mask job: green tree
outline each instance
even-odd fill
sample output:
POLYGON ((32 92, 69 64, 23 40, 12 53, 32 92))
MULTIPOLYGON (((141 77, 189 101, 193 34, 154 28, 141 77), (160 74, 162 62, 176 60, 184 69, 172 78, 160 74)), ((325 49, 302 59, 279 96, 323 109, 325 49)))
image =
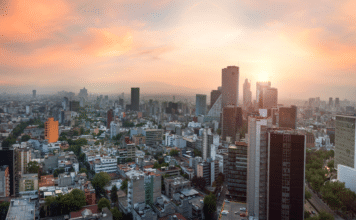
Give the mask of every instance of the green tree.
POLYGON ((179 155, 179 151, 175 149, 172 149, 169 154, 171 156, 178 156, 179 155))
POLYGON ((306 187, 305 190, 305 199, 307 200, 311 199, 312 195, 310 191, 309 193, 309 191, 306 187))
POLYGON ((92 184, 95 190, 97 198, 100 198, 105 195, 105 191, 104 187, 109 183, 111 179, 108 173, 104 172, 96 173, 92 181, 92 184))
POLYGON ((88 172, 86 168, 81 168, 79 172, 80 173, 87 173, 88 172))
POLYGON ((124 218, 123 219, 123 215, 115 206, 112 210, 111 208, 111 212, 113 216, 113 220, 123 220, 124 218))
POLYGON ((334 168, 334 160, 330 160, 327 164, 327 165, 330 169, 331 170, 335 169, 334 168))
POLYGON ((21 138, 21 142, 26 142, 32 138, 28 135, 23 135, 21 138))
POLYGON ((4 202, 0 204, 0 219, 6 219, 6 216, 9 208, 10 202, 4 202))
POLYGON ((197 157, 197 156, 201 157, 202 156, 202 152, 196 149, 194 149, 194 156, 197 157))
POLYGON ((38 173, 39 169, 39 166, 37 161, 30 161, 28 164, 27 171, 28 169, 28 173, 38 173))
POLYGON ((209 194, 211 195, 205 196, 204 201, 203 211, 204 213, 205 219, 215 219, 216 214, 216 209, 217 205, 216 202, 217 200, 215 195, 211 193, 209 194))
POLYGON ((121 190, 125 191, 127 189, 128 185, 128 179, 125 179, 122 183, 122 184, 120 188, 121 190))
POLYGON ((101 198, 98 203, 98 210, 101 212, 104 207, 107 207, 110 211, 110 202, 109 200, 105 198, 101 198))
POLYGON ((117 196, 118 188, 115 186, 117 185, 114 185, 111 190, 110 198, 113 203, 117 203, 118 201, 118 194, 117 196))
POLYGON ((321 220, 333 220, 335 219, 334 216, 329 213, 328 213, 323 210, 320 212, 319 211, 318 219, 321 220))

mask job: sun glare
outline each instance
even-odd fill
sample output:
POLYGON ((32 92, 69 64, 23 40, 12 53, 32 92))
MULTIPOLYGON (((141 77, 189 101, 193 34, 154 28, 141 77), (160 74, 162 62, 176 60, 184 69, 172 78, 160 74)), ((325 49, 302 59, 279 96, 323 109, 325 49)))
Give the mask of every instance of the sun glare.
POLYGON ((269 76, 267 72, 260 72, 258 75, 258 81, 260 82, 264 82, 269 80, 269 76))

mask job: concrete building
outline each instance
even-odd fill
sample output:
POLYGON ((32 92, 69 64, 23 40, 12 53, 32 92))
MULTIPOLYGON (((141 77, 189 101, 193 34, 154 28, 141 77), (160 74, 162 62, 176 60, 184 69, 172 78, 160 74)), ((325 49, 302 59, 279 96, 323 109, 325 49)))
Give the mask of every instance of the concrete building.
POLYGON ((336 118, 335 141, 335 168, 337 168, 339 164, 353 168, 356 168, 356 131, 355 127, 356 117, 354 116, 347 116, 338 115, 336 118))
POLYGON ((226 68, 222 69, 222 91, 221 89, 222 95, 222 107, 224 107, 227 105, 233 105, 238 106, 239 88, 239 67, 233 66, 229 66, 226 68))
POLYGON ((247 174, 248 172, 247 181, 247 209, 250 216, 253 216, 258 219, 267 219, 267 161, 268 157, 267 150, 267 128, 272 127, 272 118, 269 118, 257 116, 250 116, 248 119, 248 157, 247 174))
POLYGON ((200 94, 196 94, 196 108, 195 115, 197 116, 202 115, 206 115, 206 111, 207 109, 206 104, 206 100, 207 96, 205 95, 200 94))
POLYGON ((146 145, 151 146, 156 146, 160 144, 162 144, 163 136, 163 129, 147 129, 146 131, 145 129, 146 137, 146 145))
POLYGON ((44 125, 45 129, 45 139, 49 140, 48 141, 48 143, 53 143, 57 142, 59 137, 58 128, 58 121, 54 121, 54 120, 53 116, 52 118, 48 118, 44 125))
POLYGON ((271 86, 271 82, 257 82, 256 85, 256 101, 258 105, 259 108, 260 108, 259 106, 262 105, 262 97, 261 93, 262 93, 264 88, 270 88, 271 86))
POLYGON ((157 173, 163 176, 166 175, 171 176, 169 177, 174 177, 179 176, 180 170, 180 168, 176 167, 172 165, 168 167, 162 167, 158 169, 157 168, 157 173))
POLYGON ((12 220, 16 219, 27 220, 32 220, 36 219, 36 213, 38 217, 38 213, 39 214, 37 209, 36 208, 36 203, 34 202, 29 201, 29 199, 22 198, 19 198, 15 199, 11 199, 9 209, 6 218, 6 220, 12 220))
POLYGON ((169 197, 170 198, 172 198, 174 194, 179 192, 183 190, 183 189, 187 189, 191 188, 191 182, 183 177, 180 176, 176 177, 172 176, 174 177, 169 177, 164 179, 165 189, 165 195, 169 197))
POLYGON ((212 90, 210 96, 210 108, 212 107, 220 96, 221 95, 221 91, 219 90, 212 90))
POLYGON ((30 174, 22 174, 21 179, 20 177, 19 187, 19 191, 21 192, 25 191, 29 191, 38 190, 38 174, 33 174, 34 173, 30 174))
POLYGON ((120 127, 119 123, 115 123, 114 121, 111 121, 110 128, 110 137, 111 139, 118 135, 120 131, 120 127))
POLYGON ((69 110, 71 111, 78 112, 80 107, 80 102, 78 101, 73 101, 73 100, 69 102, 69 110))
POLYGON ((101 157, 100 159, 96 159, 94 162, 94 169, 95 173, 105 172, 110 173, 117 172, 117 158, 115 157, 101 157))
POLYGON ((88 96, 88 93, 86 88, 85 87, 82 89, 80 89, 80 91, 78 95, 78 97, 85 98, 89 97, 88 96))
POLYGON ((10 195, 10 172, 9 167, 8 165, 4 165, 0 167, 0 198, 3 197, 9 197, 10 195))
POLYGON ((244 84, 243 85, 243 104, 244 109, 248 108, 252 103, 252 99, 251 84, 246 77, 244 84))
POLYGON ((287 219, 304 220, 305 182, 305 166, 306 144, 306 139, 304 134, 295 130, 290 130, 270 129, 268 133, 268 159, 267 194, 267 219, 279 220, 287 219))
POLYGON ((135 161, 136 155, 136 148, 135 144, 131 141, 129 137, 125 137, 123 140, 123 145, 126 150, 125 155, 126 153, 126 159, 131 159, 129 160, 135 161))
POLYGON ((17 169, 21 174, 26 174, 27 172, 27 168, 28 164, 31 160, 31 153, 30 149, 26 147, 27 148, 20 148, 16 150, 17 158, 18 158, 17 169))
POLYGON ((34 90, 32 91, 33 95, 33 98, 36 98, 36 90, 34 90))
POLYGON ((278 122, 279 127, 283 128, 287 128, 296 129, 297 124, 297 107, 293 105, 290 107, 280 107, 279 110, 279 124, 278 122))
POLYGON ((202 156, 203 160, 206 161, 211 155, 211 146, 213 143, 213 136, 206 127, 203 131, 203 137, 202 156))
POLYGON ((134 111, 138 111, 140 110, 139 106, 140 98, 140 88, 131 88, 131 109, 129 110, 134 111))
POLYGON ((345 188, 347 188, 356 193, 356 169, 355 169, 342 165, 339 164, 337 170, 338 170, 337 175, 337 180, 341 182, 345 183, 345 188))
POLYGON ((222 140, 226 140, 226 137, 230 137, 231 142, 233 143, 237 141, 236 136, 240 131, 241 126, 242 128, 242 111, 241 107, 234 106, 232 105, 228 105, 223 108, 222 117, 222 140))
POLYGON ((278 91, 276 88, 266 87, 264 88, 263 88, 259 95, 260 100, 259 105, 259 109, 270 109, 278 106, 278 91))
POLYGON ((203 162, 197 165, 197 177, 202 177, 204 178, 206 182, 206 186, 212 186, 212 184, 215 180, 215 177, 218 175, 219 171, 219 162, 218 160, 212 161, 210 157, 209 160, 203 162))
POLYGON ((107 111, 107 129, 110 129, 111 123, 114 119, 114 113, 112 109, 111 109, 107 111))
POLYGON ((227 172, 225 175, 227 182, 228 189, 230 198, 234 200, 242 202, 246 202, 247 190, 247 149, 248 145, 243 142, 236 142, 236 146, 231 145, 228 149, 228 155, 227 172))

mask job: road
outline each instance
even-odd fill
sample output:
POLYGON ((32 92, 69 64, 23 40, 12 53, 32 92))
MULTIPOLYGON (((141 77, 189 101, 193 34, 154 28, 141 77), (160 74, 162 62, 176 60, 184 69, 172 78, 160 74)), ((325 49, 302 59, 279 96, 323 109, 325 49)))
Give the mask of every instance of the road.
POLYGON ((312 214, 310 215, 311 217, 316 216, 318 212, 309 202, 309 201, 306 200, 305 207, 305 211, 310 212, 314 211, 316 214, 312 214))
POLYGON ((319 212, 323 210, 327 212, 328 213, 332 214, 335 218, 335 220, 343 220, 343 218, 342 218, 335 213, 333 211, 330 207, 326 204, 307 186, 308 189, 312 195, 311 199, 309 200, 315 207, 319 212))

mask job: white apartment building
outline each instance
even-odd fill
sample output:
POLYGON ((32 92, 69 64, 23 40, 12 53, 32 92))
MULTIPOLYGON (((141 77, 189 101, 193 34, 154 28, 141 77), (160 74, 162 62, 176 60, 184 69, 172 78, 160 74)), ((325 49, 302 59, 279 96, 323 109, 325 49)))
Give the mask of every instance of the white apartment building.
POLYGON ((94 169, 95 173, 105 172, 109 173, 116 172, 117 170, 117 161, 116 157, 103 157, 99 159, 96 159, 94 162, 94 169))

